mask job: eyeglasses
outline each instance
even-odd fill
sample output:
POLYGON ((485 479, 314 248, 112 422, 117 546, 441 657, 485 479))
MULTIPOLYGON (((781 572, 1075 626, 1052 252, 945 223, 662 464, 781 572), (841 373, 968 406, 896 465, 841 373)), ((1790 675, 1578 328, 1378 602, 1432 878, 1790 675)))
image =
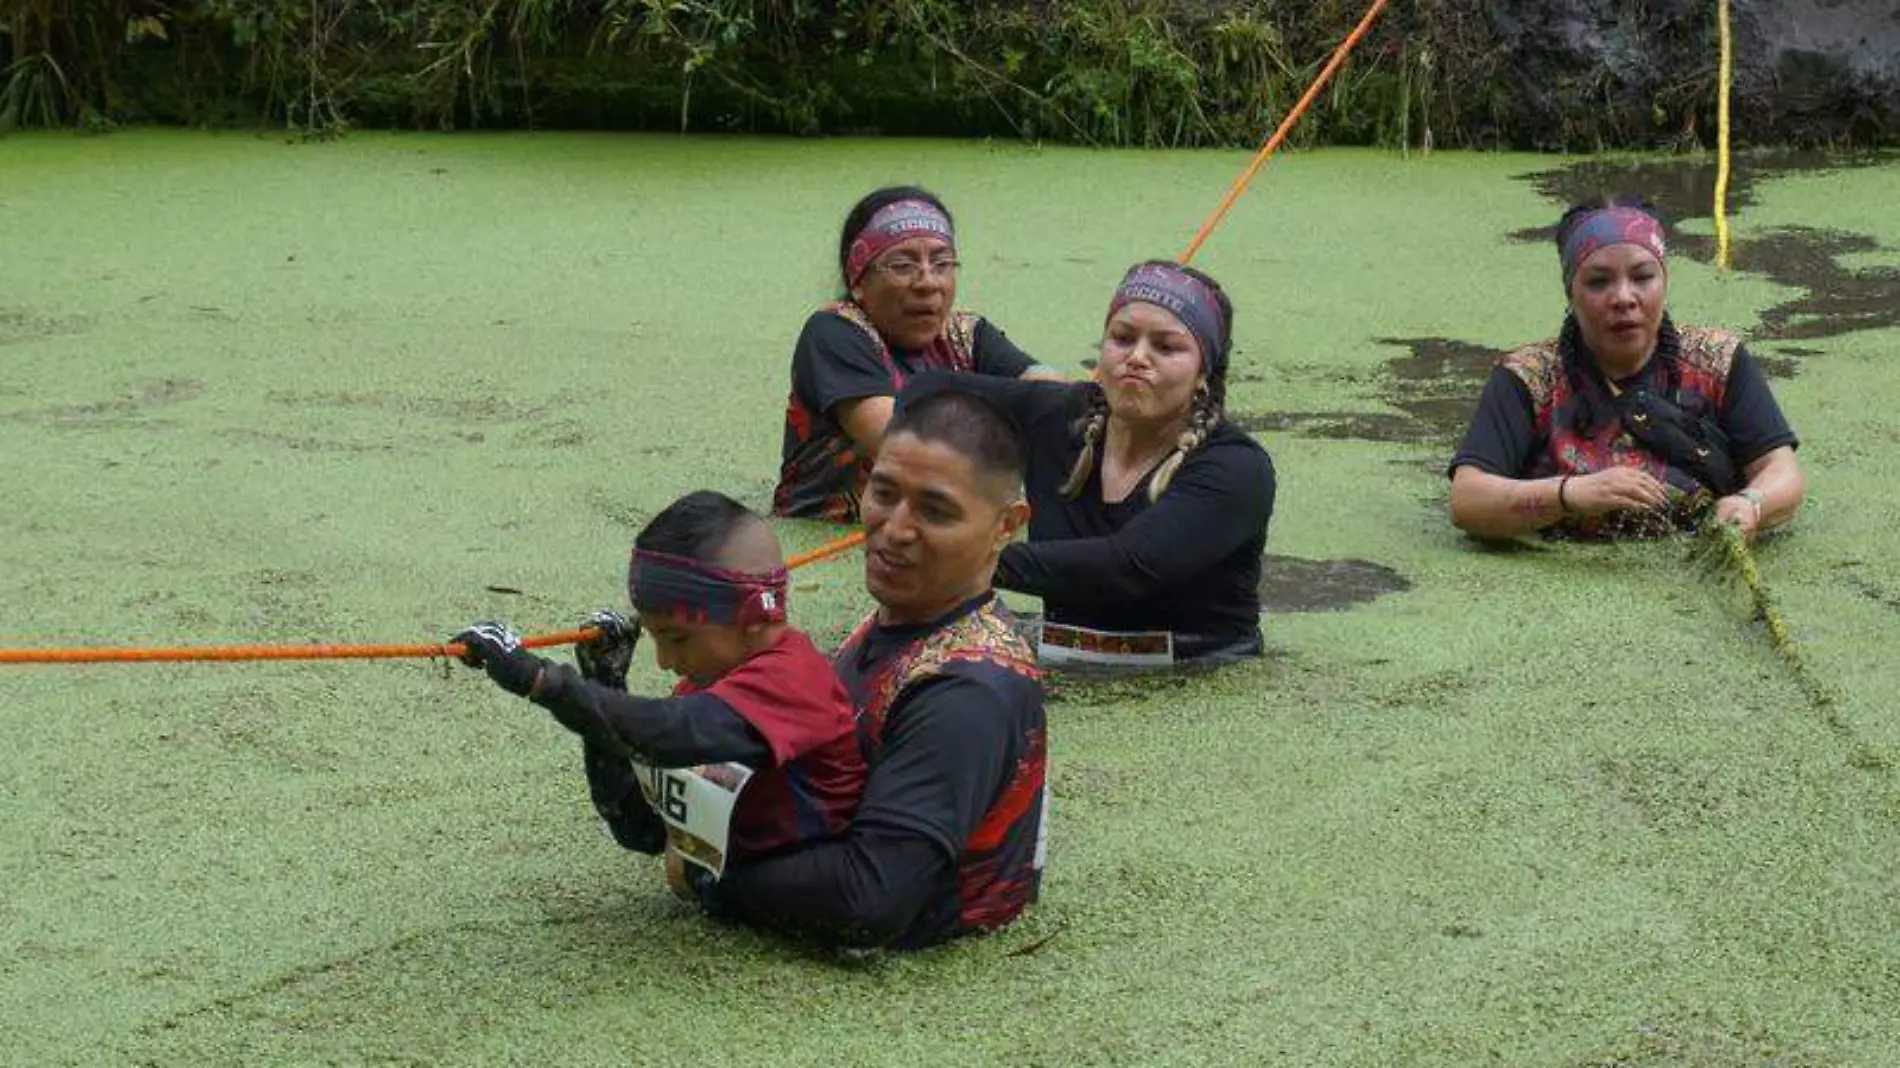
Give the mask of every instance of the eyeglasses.
POLYGON ((955 258, 932 259, 927 263, 906 259, 900 259, 877 263, 874 268, 895 281, 908 285, 915 285, 926 277, 939 278, 953 277, 961 262, 955 258))

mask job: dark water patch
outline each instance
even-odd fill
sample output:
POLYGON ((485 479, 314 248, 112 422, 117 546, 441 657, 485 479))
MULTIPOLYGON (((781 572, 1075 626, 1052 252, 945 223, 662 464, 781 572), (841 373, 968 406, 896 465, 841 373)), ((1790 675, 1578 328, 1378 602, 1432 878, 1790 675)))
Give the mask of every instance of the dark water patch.
POLYGON ((1134 785, 1127 774, 1105 767, 1068 761, 1051 767, 1050 788, 1056 798, 1068 801, 1078 800, 1106 806, 1117 804, 1133 791, 1134 785))
POLYGON ((1664 830, 1686 830, 1732 819, 1749 799, 1735 792, 1747 788, 1729 776, 1727 781, 1718 767, 1703 763, 1682 764, 1661 753, 1636 753, 1596 761, 1579 770, 1575 783, 1580 792, 1595 799, 1612 819, 1646 828, 1664 830))
MULTIPOLYGON (((1713 155, 1672 159, 1587 159, 1564 167, 1515 176, 1530 183, 1539 194, 1566 206, 1606 195, 1624 193, 1644 196, 1674 222, 1712 218, 1717 176, 1717 158, 1713 155)), ((1732 154, 1727 206, 1731 217, 1755 203, 1755 188, 1762 180, 1788 174, 1812 174, 1868 166, 1892 161, 1877 154, 1846 155, 1807 150, 1780 150, 1732 154)), ((1521 240, 1552 241, 1555 227, 1551 226, 1514 235, 1521 240)))
POLYGON ((1500 354, 1494 349, 1445 337, 1381 338, 1379 343, 1406 348, 1406 354, 1387 361, 1380 399, 1397 411, 1281 411, 1232 413, 1230 419, 1247 431, 1291 432, 1314 438, 1413 444, 1438 444, 1458 438, 1467 426, 1487 375, 1500 354))
POLYGON ((216 436, 238 444, 269 446, 303 452, 334 453, 366 453, 394 451, 394 446, 387 442, 351 442, 317 437, 243 428, 219 430, 216 436))
MULTIPOLYGON (((1792 378, 1799 372, 1800 361, 1788 355, 1755 353, 1751 348, 1751 353, 1766 376, 1773 378, 1792 378)), ((1813 350, 1805 350, 1811 355, 1813 350)))
POLYGON ((1351 411, 1307 412, 1270 411, 1229 413, 1230 422, 1250 432, 1291 432, 1314 438, 1381 442, 1414 443, 1435 440, 1436 433, 1408 414, 1351 411))
POLYGON ((1380 339, 1381 344, 1406 348, 1408 354, 1388 361, 1385 399, 1443 438, 1459 437, 1468 425, 1484 383, 1501 354, 1491 347, 1440 337, 1380 339))
POLYGON ((1185 688, 1196 676, 1218 669, 1210 666, 1184 665, 1154 669, 1134 669, 1101 665, 1075 664, 1047 671, 1044 677, 1045 699, 1052 704, 1075 703, 1097 705, 1124 703, 1148 703, 1167 704, 1166 698, 1185 688))
MULTIPOLYGON (((1776 341, 1811 341, 1860 330, 1900 327, 1900 269, 1885 267, 1851 269, 1840 263, 1843 256, 1883 250, 1868 234, 1794 226, 1738 234, 1733 249, 1733 269, 1760 275, 1803 294, 1763 311, 1750 348, 1770 377, 1793 377, 1803 361, 1824 351, 1808 345, 1765 346, 1776 341)), ((1290 432, 1313 438, 1407 444, 1454 443, 1470 422, 1486 379, 1501 353, 1498 349, 1445 337, 1379 338, 1408 352, 1388 362, 1378 399, 1396 411, 1279 411, 1231 413, 1232 421, 1248 431, 1290 432)), ((1541 193, 1564 205, 1610 192, 1631 192, 1648 196, 1674 221, 1711 215, 1715 176, 1714 160, 1585 160, 1571 166, 1523 175, 1541 193)), ((1783 151, 1740 157, 1731 180, 1730 201, 1733 212, 1753 203, 1757 183, 1769 177, 1891 163, 1893 155, 1848 157, 1813 152, 1783 151)), ((1676 233, 1671 238, 1673 253, 1711 263, 1716 243, 1708 236, 1676 233)), ((1511 234, 1518 241, 1550 243, 1554 224, 1511 234)), ((1553 335, 1561 323, 1553 317, 1553 335)))
POLYGON ((1860 576, 1848 576, 1848 584, 1862 596, 1892 611, 1900 612, 1900 592, 1893 591, 1880 584, 1860 576))
POLYGON ((1676 1065, 1685 1068, 1717 1068, 1721 1066, 1756 1065, 1780 1068, 1831 1068, 1842 1063, 1839 1058, 1757 1026, 1722 1021, 1703 1014, 1693 1014, 1684 1018, 1660 1017, 1642 1020, 1607 1048, 1575 1062, 1577 1068, 1659 1068, 1676 1065))
POLYGON ((541 409, 518 404, 503 398, 488 395, 451 397, 415 396, 385 391, 351 391, 305 392, 274 390, 266 393, 265 398, 270 403, 303 410, 326 409, 372 410, 422 416, 461 423, 519 421, 533 418, 541 414, 541 409))
POLYGON ((1770 308, 1761 313, 1762 329, 1755 335, 1764 339, 1810 340, 1833 337, 1852 331, 1900 327, 1900 269, 1888 267, 1846 268, 1838 261, 1841 255, 1881 250, 1880 243, 1870 236, 1845 231, 1799 227, 1786 227, 1737 242, 1733 258, 1735 269, 1759 272, 1778 284, 1806 290, 1805 295, 1770 308))
MULTIPOLYGON (((1763 311, 1755 340, 1821 339, 1856 331, 1900 326, 1900 269, 1881 267, 1851 269, 1838 262, 1842 255, 1882 250, 1871 235, 1795 225, 1758 232, 1733 227, 1732 268, 1763 276, 1780 285, 1805 291, 1805 295, 1763 311)), ((1565 206, 1607 193, 1623 192, 1647 196, 1673 222, 1712 217, 1716 163, 1711 159, 1629 161, 1585 160, 1567 167, 1520 176, 1542 194, 1565 206)), ((1894 163, 1894 154, 1844 155, 1791 151, 1736 156, 1728 193, 1731 221, 1752 201, 1759 180, 1792 173, 1812 174, 1894 163)), ((1716 251, 1713 237, 1675 232, 1670 237, 1671 252, 1701 262, 1712 262, 1716 251)), ((1555 219, 1550 225, 1513 232, 1511 238, 1520 242, 1550 244, 1554 239, 1555 219)), ((1784 351, 1785 355, 1815 355, 1815 350, 1784 351)))
POLYGON ((89 324, 82 318, 45 316, 20 308, 0 307, 0 346, 32 342, 51 337, 79 333, 89 324))
POLYGON ((1412 589, 1412 582, 1394 569, 1375 562, 1353 558, 1317 560, 1269 554, 1263 560, 1263 573, 1258 589, 1264 612, 1271 614, 1346 610, 1388 594, 1412 589))
POLYGON ((552 422, 532 424, 515 436, 515 443, 519 445, 549 448, 575 448, 586 444, 590 436, 583 424, 570 420, 557 420, 552 422))
POLYGON ((150 418, 150 412, 167 408, 202 396, 206 388, 202 381, 185 378, 150 379, 136 384, 130 391, 108 399, 78 404, 56 405, 0 413, 0 422, 29 423, 65 428, 95 429, 168 428, 173 425, 170 421, 150 418))

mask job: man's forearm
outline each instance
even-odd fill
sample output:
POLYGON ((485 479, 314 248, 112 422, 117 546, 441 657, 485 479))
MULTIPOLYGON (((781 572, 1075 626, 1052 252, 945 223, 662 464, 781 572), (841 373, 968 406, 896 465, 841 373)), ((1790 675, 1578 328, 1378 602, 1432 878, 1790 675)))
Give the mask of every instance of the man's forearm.
POLYGON ((703 896, 712 910, 760 927, 792 932, 851 947, 873 947, 897 940, 907 931, 949 873, 950 862, 939 846, 926 838, 896 829, 855 828, 846 839, 729 869, 722 880, 706 888, 703 896))

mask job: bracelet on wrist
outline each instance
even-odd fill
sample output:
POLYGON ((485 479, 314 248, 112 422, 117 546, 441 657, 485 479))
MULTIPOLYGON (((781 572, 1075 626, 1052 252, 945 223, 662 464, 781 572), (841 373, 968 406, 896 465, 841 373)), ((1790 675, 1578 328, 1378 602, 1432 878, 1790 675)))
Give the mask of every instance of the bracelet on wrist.
POLYGON ((1559 480, 1557 487, 1557 502, 1562 513, 1567 516, 1574 514, 1567 501, 1566 492, 1567 484, 1573 476, 1564 474, 1559 480))

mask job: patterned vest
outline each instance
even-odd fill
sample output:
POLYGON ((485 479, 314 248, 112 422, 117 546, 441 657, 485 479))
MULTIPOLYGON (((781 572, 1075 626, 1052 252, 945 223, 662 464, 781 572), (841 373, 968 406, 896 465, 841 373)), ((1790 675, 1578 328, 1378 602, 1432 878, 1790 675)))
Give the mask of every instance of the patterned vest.
MULTIPOLYGON (((953 903, 944 903, 944 918, 960 932, 995 929, 1009 923, 1037 896, 1043 859, 1047 766, 1046 728, 1039 713, 1033 723, 1027 724, 1011 776, 966 841, 957 863, 957 892, 953 917, 948 911, 953 903)), ((834 659, 857 705, 859 734, 873 769, 877 764, 888 714, 909 689, 956 663, 982 664, 1038 681, 1043 677, 1033 652, 998 599, 992 598, 945 626, 920 638, 853 683, 851 668, 876 620, 874 612, 844 641, 834 659)))
MULTIPOLYGON (((788 446, 774 500, 774 513, 848 522, 858 519, 859 501, 873 462, 828 413, 811 411, 794 389, 788 396, 786 415, 788 446)), ((943 331, 907 366, 899 362, 866 313, 853 301, 836 301, 818 310, 835 314, 858 327, 870 339, 891 376, 892 395, 901 390, 909 374, 921 370, 973 371, 976 364, 974 345, 979 315, 961 310, 949 315, 943 331)))
MULTIPOLYGON (((1560 339, 1552 339, 1507 353, 1499 362, 1525 385, 1532 402, 1538 444, 1525 479, 1587 474, 1617 466, 1641 467, 1668 488, 1672 505, 1668 516, 1630 511, 1562 522, 1555 532, 1586 538, 1658 536, 1689 525, 1694 510, 1696 482, 1635 441, 1618 418, 1599 419, 1587 426, 1590 411, 1611 411, 1608 390, 1594 378, 1566 373, 1560 339), (1589 403, 1578 391, 1579 379, 1594 396, 1589 403)), ((1665 321, 1655 356, 1639 374, 1642 383, 1696 417, 1714 417, 1723 406, 1728 375, 1740 342, 1733 334, 1707 327, 1674 327, 1665 321)))

